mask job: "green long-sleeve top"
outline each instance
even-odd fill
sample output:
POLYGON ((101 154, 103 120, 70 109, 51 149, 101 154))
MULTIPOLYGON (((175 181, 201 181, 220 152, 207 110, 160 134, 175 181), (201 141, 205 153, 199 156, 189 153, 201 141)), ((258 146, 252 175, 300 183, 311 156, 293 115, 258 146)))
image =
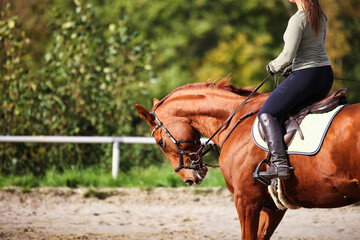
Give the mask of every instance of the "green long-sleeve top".
POLYGON ((330 61, 327 55, 324 44, 325 44, 326 32, 326 17, 323 18, 320 34, 317 36, 315 32, 311 27, 305 16, 305 12, 302 10, 296 12, 289 20, 288 25, 283 37, 285 43, 283 50, 278 57, 269 63, 270 71, 277 72, 291 64, 292 64, 292 70, 294 71, 307 68, 316 67, 327 65, 330 65, 330 61))

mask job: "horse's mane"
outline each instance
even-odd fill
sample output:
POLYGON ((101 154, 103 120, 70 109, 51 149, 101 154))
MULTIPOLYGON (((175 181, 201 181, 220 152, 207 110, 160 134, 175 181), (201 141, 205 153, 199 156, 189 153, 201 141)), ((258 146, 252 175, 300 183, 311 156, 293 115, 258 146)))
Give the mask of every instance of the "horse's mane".
MULTIPOLYGON (((247 96, 251 94, 255 88, 251 87, 241 88, 236 87, 235 85, 229 84, 227 83, 231 80, 231 76, 227 76, 219 80, 217 78, 213 78, 208 80, 207 81, 202 83, 198 83, 188 84, 177 88, 171 92, 154 106, 153 109, 154 110, 159 106, 167 99, 172 95, 177 92, 182 90, 195 89, 201 89, 205 88, 220 89, 228 91, 236 94, 242 96, 247 96)), ((257 95, 260 93, 256 93, 253 95, 257 95)))

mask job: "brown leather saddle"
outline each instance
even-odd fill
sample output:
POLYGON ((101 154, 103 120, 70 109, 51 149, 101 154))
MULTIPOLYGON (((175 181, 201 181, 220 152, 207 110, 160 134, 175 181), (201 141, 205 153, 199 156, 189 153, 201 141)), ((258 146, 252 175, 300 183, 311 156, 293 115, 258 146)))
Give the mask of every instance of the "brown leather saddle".
MULTIPOLYGON (((285 127, 284 142, 288 146, 291 142, 298 131, 301 139, 305 139, 304 138, 300 125, 306 115, 311 113, 314 114, 326 113, 336 108, 337 106, 346 104, 348 103, 347 98, 347 89, 343 88, 336 91, 332 94, 324 99, 317 102, 302 109, 294 115, 290 116, 285 122, 285 127)), ((264 135, 260 126, 259 131, 261 136, 264 140, 264 135)))

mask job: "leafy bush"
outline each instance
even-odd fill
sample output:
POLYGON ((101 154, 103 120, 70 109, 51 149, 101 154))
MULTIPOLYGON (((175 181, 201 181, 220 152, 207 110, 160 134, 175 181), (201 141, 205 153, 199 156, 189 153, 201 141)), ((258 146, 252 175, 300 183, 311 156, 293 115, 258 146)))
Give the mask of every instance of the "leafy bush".
MULTIPOLYGON (((1 130, 1 135, 71 135, 90 136, 94 135, 107 136, 132 135, 144 135, 144 129, 136 127, 139 121, 134 105, 149 98, 147 86, 152 76, 152 51, 149 45, 128 23, 125 17, 111 24, 100 24, 91 5, 78 4, 74 10, 63 15, 61 9, 54 9, 54 18, 50 25, 52 34, 51 43, 46 52, 43 68, 29 73, 24 62, 23 45, 28 41, 21 25, 17 24, 16 17, 6 18, 0 22, 1 52, 1 72, 4 79, 1 83, 1 130)), ((111 145, 65 144, 54 145, 34 144, 0 144, 0 164, 2 173, 14 172, 19 174, 29 171, 35 174, 43 174, 45 170, 54 164, 59 170, 73 166, 100 165, 108 170, 111 165, 111 145)), ((153 146, 127 146, 127 149, 122 149, 122 158, 132 156, 121 165, 124 171, 134 164, 130 159, 139 159, 146 155, 161 159, 153 154, 153 146)))

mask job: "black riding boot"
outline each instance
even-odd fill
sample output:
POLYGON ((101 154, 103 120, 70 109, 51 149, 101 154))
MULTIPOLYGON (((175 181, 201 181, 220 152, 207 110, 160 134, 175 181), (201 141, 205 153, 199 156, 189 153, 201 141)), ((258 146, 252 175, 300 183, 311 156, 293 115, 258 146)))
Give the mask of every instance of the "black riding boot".
POLYGON ((258 174, 262 177, 268 179, 278 178, 284 180, 290 178, 291 174, 290 168, 288 164, 286 152, 283 137, 282 131, 280 125, 277 120, 270 115, 263 112, 259 118, 259 122, 265 136, 265 140, 267 144, 272 157, 269 169, 258 174))

